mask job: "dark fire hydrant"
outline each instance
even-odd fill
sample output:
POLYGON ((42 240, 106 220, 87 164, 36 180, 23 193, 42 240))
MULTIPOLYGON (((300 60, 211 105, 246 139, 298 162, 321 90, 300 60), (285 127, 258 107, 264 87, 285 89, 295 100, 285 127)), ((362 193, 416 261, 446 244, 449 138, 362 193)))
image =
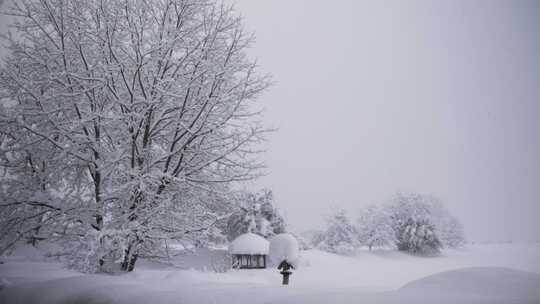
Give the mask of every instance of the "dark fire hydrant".
POLYGON ((294 269, 293 265, 292 265, 286 261, 288 260, 284 260, 279 264, 278 269, 282 271, 280 272, 283 276, 282 284, 284 285, 288 285, 289 281, 289 277, 292 273, 293 272, 289 270, 292 269, 294 269))

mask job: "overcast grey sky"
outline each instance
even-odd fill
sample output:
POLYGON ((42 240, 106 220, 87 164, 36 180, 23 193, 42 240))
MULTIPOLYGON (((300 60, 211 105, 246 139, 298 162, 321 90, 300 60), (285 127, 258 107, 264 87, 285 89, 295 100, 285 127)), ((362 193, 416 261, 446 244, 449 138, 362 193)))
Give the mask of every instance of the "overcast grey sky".
MULTIPOLYGON (((266 158, 270 174, 256 184, 273 189, 279 206, 284 210, 293 229, 300 230, 317 227, 334 207, 344 207, 353 211, 364 205, 384 201, 397 191, 411 191, 434 194, 443 199, 451 211, 463 221, 469 240, 540 240, 540 160, 540 23, 540 1, 374 1, 256 0, 236 0, 238 10, 244 15, 247 28, 257 34, 257 43, 251 51, 264 70, 273 74, 276 84, 261 98, 267 109, 267 123, 280 129, 270 137, 266 158)), ((5 28, 6 19, 0 19, 0 27, 5 28)))
POLYGON ((250 55, 257 57, 262 68, 274 75, 276 83, 262 98, 267 110, 267 122, 280 130, 271 136, 266 157, 270 173, 257 184, 273 188, 279 206, 283 208, 293 228, 302 229, 319 226, 324 216, 337 206, 353 211, 361 206, 383 201, 397 191, 413 191, 437 195, 444 200, 451 211, 463 221, 469 240, 540 239, 540 135, 540 1, 389 1, 237 0, 237 9, 245 16, 247 28, 256 32, 257 42, 250 55))

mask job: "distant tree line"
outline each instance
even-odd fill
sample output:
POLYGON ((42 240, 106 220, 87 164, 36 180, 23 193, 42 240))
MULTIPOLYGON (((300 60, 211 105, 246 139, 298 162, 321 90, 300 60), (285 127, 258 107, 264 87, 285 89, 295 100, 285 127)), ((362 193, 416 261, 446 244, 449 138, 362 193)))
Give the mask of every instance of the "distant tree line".
POLYGON ((370 251, 374 248, 392 248, 418 255, 431 255, 438 254, 442 248, 457 248, 464 244, 465 240, 462 225, 459 220, 450 214, 440 200, 433 196, 414 193, 405 194, 397 193, 388 204, 374 205, 361 209, 356 220, 352 221, 345 210, 339 210, 328 218, 325 230, 318 233, 311 233, 311 240, 313 245, 323 250, 341 254, 350 254, 360 247, 367 247, 370 251))

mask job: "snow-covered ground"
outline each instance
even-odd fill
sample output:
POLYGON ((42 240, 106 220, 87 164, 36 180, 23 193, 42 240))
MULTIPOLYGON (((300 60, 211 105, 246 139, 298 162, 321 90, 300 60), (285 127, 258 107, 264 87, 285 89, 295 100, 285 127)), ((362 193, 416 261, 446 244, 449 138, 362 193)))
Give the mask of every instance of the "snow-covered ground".
POLYGON ((291 277, 291 286, 281 286, 281 277, 276 269, 250 270, 231 270, 224 273, 216 273, 210 270, 224 251, 201 251, 197 254, 184 254, 173 260, 177 267, 167 266, 143 261, 133 273, 115 276, 105 275, 85 275, 65 269, 58 263, 43 261, 37 252, 26 250, 15 256, 4 259, 5 263, 0 266, 0 303, 236 303, 540 303, 540 243, 528 244, 511 244, 469 245, 466 249, 445 251, 441 257, 424 258, 412 256, 397 252, 361 252, 354 256, 346 257, 314 250, 303 251, 300 264, 291 277))

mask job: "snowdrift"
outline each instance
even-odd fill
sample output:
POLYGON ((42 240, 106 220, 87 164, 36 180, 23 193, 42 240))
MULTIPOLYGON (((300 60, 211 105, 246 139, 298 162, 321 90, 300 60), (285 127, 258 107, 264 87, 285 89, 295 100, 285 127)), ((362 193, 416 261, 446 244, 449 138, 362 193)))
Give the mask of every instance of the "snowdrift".
POLYGON ((405 285, 401 290, 421 290, 426 292, 456 293, 473 295, 474 294, 488 294, 492 296, 503 296, 508 293, 519 295, 525 295, 529 294, 535 296, 540 300, 540 274, 504 268, 494 267, 472 267, 435 274, 412 282, 405 285))
POLYGON ((409 283, 395 293, 409 299, 407 303, 527 303, 540 303, 540 274, 536 273, 515 270, 506 268, 492 267, 472 267, 435 274, 409 283))

